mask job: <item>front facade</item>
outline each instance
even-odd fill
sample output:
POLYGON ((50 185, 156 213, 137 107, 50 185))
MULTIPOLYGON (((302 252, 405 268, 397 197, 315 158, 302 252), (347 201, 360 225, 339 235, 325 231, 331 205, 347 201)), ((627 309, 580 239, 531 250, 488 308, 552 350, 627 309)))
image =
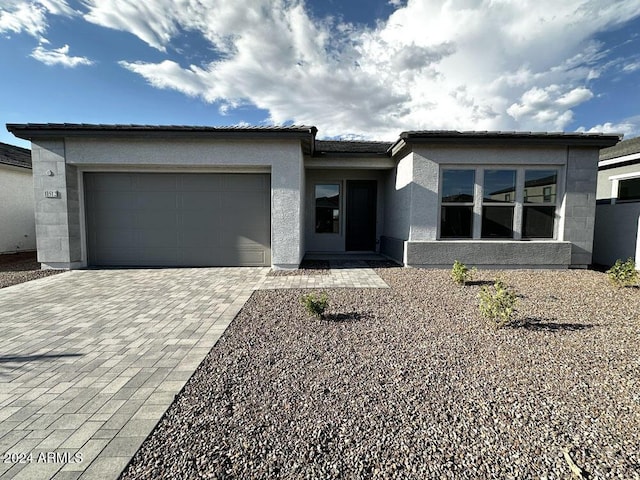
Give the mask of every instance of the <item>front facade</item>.
POLYGON ((636 265, 640 269, 640 136, 632 139, 626 140, 613 147, 607 148, 601 151, 598 173, 596 219, 596 224, 594 242, 594 262, 606 266, 611 266, 618 259, 624 260, 631 258, 635 260, 636 265))
POLYGON ((591 264, 598 155, 599 149, 619 142, 617 135, 480 132, 404 132, 395 143, 315 140, 315 127, 236 128, 50 124, 8 124, 9 131, 32 142, 39 261, 49 268, 83 268, 89 266, 195 266, 258 265, 296 269, 306 253, 378 252, 408 266, 450 266, 456 259, 480 267, 584 267, 591 264))
POLYGON ((30 150, 0 142, 0 254, 36 250, 36 244, 33 190, 31 160, 30 150))

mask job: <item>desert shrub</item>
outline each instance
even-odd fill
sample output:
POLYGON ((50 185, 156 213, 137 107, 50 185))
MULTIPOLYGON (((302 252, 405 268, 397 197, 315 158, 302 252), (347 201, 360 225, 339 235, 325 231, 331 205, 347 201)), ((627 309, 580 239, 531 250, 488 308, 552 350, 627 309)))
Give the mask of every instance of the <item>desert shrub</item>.
POLYGON ((638 281, 640 274, 635 268, 635 261, 631 258, 629 258, 624 262, 619 258, 612 267, 606 272, 611 283, 618 288, 635 285, 638 281))
POLYGON ((312 293, 307 294, 302 296, 301 301, 305 308, 308 313, 318 318, 322 318, 326 309, 328 305, 328 297, 325 291, 319 295, 316 295, 312 293))
POLYGON ((515 308, 517 300, 515 292, 508 287, 500 280, 496 280, 492 287, 482 287, 480 294, 480 302, 479 306, 480 312, 489 322, 494 328, 498 329, 510 324, 516 311, 515 308))
POLYGON ((459 261, 455 259, 451 272, 451 277, 455 283, 462 286, 473 279, 473 277, 476 271, 475 267, 470 270, 466 265, 459 261))

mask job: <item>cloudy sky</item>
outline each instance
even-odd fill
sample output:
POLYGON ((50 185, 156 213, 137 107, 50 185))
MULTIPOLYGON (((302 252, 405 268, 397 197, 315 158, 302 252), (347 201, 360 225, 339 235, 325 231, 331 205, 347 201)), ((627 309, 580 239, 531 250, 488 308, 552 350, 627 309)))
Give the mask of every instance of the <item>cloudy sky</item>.
MULTIPOLYGON (((590 131, 622 132, 628 137, 640 135, 640 1, 634 0, 63 0, 0 0, 0 54, 3 75, 0 80, 0 123, 43 122, 126 123, 209 125, 266 124, 302 124, 318 126, 319 136, 391 140, 404 130, 431 129, 481 130, 590 131)), ((0 141, 25 145, 0 128, 0 141)))

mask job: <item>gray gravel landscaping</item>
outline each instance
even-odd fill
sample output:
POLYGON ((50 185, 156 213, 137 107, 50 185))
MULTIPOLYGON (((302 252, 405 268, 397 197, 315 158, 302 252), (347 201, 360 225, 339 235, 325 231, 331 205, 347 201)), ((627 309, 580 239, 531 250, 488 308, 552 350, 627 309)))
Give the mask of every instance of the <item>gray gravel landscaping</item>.
POLYGON ((507 478, 570 479, 571 471, 561 449, 568 448, 572 460, 584 471, 584 478, 640 479, 640 288, 613 289, 602 272, 586 271, 501 271, 502 280, 520 293, 516 326, 495 331, 486 325, 478 313, 478 294, 482 284, 492 280, 498 272, 479 271, 478 281, 461 289, 451 282, 448 271, 389 268, 376 270, 392 288, 385 290, 329 289, 330 307, 325 321, 309 317, 300 303, 301 290, 257 291, 209 354, 123 474, 123 479, 190 478, 282 478, 286 479, 371 478, 507 478))
POLYGON ((1 288, 56 274, 63 272, 60 270, 41 270, 41 264, 36 261, 36 252, 20 252, 20 253, 0 255, 0 288, 1 288))

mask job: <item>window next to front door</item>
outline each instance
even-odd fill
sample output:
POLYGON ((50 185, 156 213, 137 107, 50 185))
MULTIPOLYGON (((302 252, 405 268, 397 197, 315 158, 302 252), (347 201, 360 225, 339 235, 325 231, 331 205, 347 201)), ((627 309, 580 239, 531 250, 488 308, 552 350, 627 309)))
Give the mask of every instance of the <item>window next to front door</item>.
POLYGON ((340 221, 340 184, 317 184, 315 187, 315 233, 339 233, 340 221))
POLYGON ((478 168, 441 169, 440 206, 440 239, 553 239, 555 235, 555 226, 559 199, 558 190, 559 169, 553 168, 478 168))

